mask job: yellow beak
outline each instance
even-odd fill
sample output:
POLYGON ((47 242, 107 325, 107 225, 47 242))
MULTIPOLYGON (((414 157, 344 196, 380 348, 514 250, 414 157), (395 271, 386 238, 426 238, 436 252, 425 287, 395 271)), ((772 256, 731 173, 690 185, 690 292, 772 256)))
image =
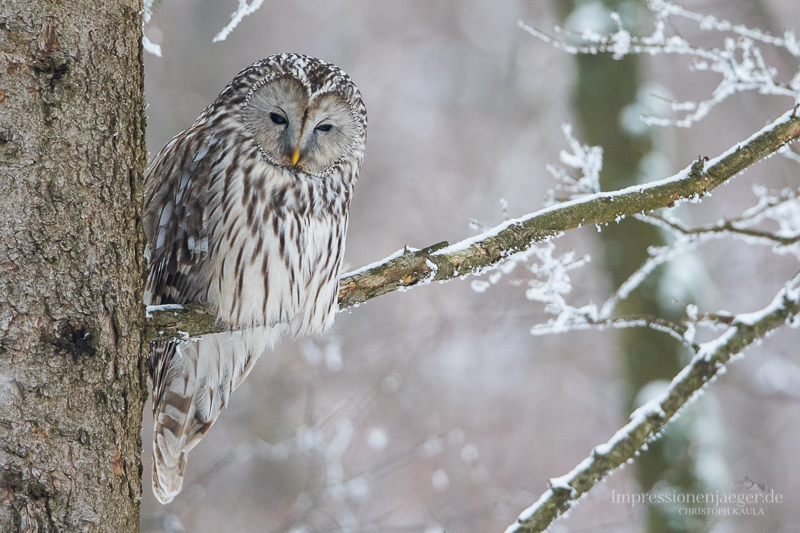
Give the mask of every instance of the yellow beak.
POLYGON ((300 153, 299 149, 295 149, 295 150, 292 155, 292 165, 296 165, 300 158, 300 153))

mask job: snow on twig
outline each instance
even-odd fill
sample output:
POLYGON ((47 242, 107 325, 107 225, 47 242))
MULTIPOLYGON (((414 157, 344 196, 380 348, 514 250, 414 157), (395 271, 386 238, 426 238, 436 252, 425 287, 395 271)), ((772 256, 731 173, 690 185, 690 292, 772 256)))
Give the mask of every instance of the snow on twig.
POLYGON ((256 12, 261 6, 264 0, 253 0, 251 4, 247 4, 247 0, 238 0, 238 6, 236 11, 231 14, 231 21, 213 38, 212 42, 224 41, 243 19, 243 18, 256 12))
POLYGON ((663 0, 651 0, 649 4, 651 10, 658 11, 662 18, 673 14, 699 23, 699 27, 703 30, 714 30, 723 32, 727 31, 761 42, 785 49, 795 57, 800 57, 800 46, 793 31, 787 30, 782 38, 773 36, 757 28, 749 28, 743 25, 737 25, 725 20, 718 19, 711 15, 704 15, 690 11, 679 5, 663 0))
MULTIPOLYGON (((785 189, 777 193, 769 193, 765 188, 756 186, 753 193, 759 198, 759 204, 745 211, 740 217, 697 228, 690 228, 668 213, 661 215, 651 213, 635 215, 637 219, 657 226, 672 234, 674 241, 668 245, 651 247, 648 251, 650 257, 609 297, 599 310, 592 303, 579 307, 569 306, 561 295, 569 292, 568 277, 564 268, 559 270, 557 262, 537 268, 536 273, 548 279, 536 282, 546 286, 553 284, 563 288, 559 293, 545 293, 548 298, 531 298, 547 303, 545 310, 559 316, 543 324, 538 324, 531 329, 531 334, 540 335, 587 329, 603 329, 609 327, 648 327, 662 331, 689 345, 693 339, 686 337, 687 327, 692 333, 695 325, 713 326, 717 324, 706 316, 689 321, 689 326, 678 326, 670 322, 648 317, 612 317, 618 303, 626 298, 647 279, 656 268, 671 261, 680 255, 691 252, 710 240, 729 238, 743 240, 749 244, 767 245, 772 247, 773 252, 780 255, 788 254, 800 259, 800 194, 796 190, 785 189), (774 232, 750 229, 756 224, 765 220, 773 220, 780 228, 774 232)), ((572 252, 565 257, 572 258, 572 252)))
POLYGON ((648 55, 667 54, 685 55, 693 59, 688 68, 694 71, 710 71, 721 75, 722 79, 709 99, 700 102, 688 101, 671 103, 672 112, 685 114, 679 118, 667 118, 643 116, 641 120, 650 125, 687 127, 703 118, 717 105, 733 94, 746 91, 757 91, 761 94, 792 97, 796 103, 800 103, 800 67, 789 81, 781 83, 776 80, 778 70, 767 64, 757 43, 765 44, 784 49, 796 57, 800 57, 800 46, 793 32, 787 30, 783 37, 775 37, 762 31, 697 13, 663 0, 651 0, 647 5, 655 16, 653 33, 648 36, 633 36, 624 27, 618 14, 612 12, 611 16, 617 27, 617 32, 604 34, 591 30, 584 30, 578 34, 578 45, 561 35, 572 35, 571 31, 555 26, 556 38, 519 21, 520 27, 535 37, 557 48, 573 54, 584 54, 611 53, 616 60, 631 54, 644 54, 648 55), (679 35, 666 35, 670 16, 677 16, 697 23, 701 30, 732 33, 737 37, 724 37, 722 47, 707 49, 695 46, 679 35))
POLYGON ((751 344, 763 338, 773 330, 787 324, 791 327, 800 327, 796 318, 800 309, 800 273, 786 283, 769 305, 759 311, 734 316, 727 330, 714 340, 702 344, 691 362, 675 376, 667 390, 632 413, 630 422, 616 432, 610 440, 595 447, 592 453, 567 474, 550 480, 550 488, 532 505, 521 513, 517 521, 506 529, 506 533, 545 531, 560 516, 572 508, 598 482, 629 461, 660 435, 668 422, 676 418, 682 409, 700 395, 704 387, 725 371, 727 363, 751 344))
MULTIPOLYGON (((160 2, 160 0, 144 0, 143 4, 142 17, 143 29, 149 23, 155 9, 160 2)), ((158 57, 162 57, 162 50, 160 46, 150 41, 147 36, 142 33, 142 44, 145 51, 158 57)))
MULTIPOLYGON (((689 317, 685 324, 677 324, 661 318, 648 316, 634 316, 612 317, 617 305, 639 287, 656 268, 696 249, 707 241, 724 238, 734 238, 753 244, 772 246, 774 252, 781 255, 789 254, 800 259, 800 192, 789 189, 770 194, 764 187, 755 186, 753 190, 759 204, 745 211, 741 216, 698 228, 690 228, 666 211, 662 214, 650 213, 633 215, 638 219, 654 225, 672 235, 672 244, 649 247, 649 258, 599 307, 591 302, 578 307, 568 304, 565 297, 572 289, 569 272, 591 261, 588 255, 576 260, 573 250, 556 257, 554 244, 550 242, 543 246, 533 246, 509 266, 513 269, 518 261, 526 261, 531 255, 539 261, 527 267, 535 276, 527 282, 526 298, 546 304, 543 309, 556 317, 544 323, 534 325, 529 332, 534 335, 556 334, 577 330, 638 327, 646 327, 667 333, 689 347, 695 348, 694 339, 697 325, 716 327, 717 323, 706 315, 701 318, 689 317), (765 220, 776 222, 780 229, 774 232, 752 228, 765 220)), ((593 183, 602 166, 602 151, 594 147, 583 146, 572 136, 569 124, 562 127, 573 154, 561 151, 561 162, 573 168, 581 169, 586 183, 593 183)), ((571 192, 593 192, 577 185, 582 180, 575 180, 562 169, 548 168, 555 178, 572 187, 571 192)), ((478 280, 472 281, 472 288, 477 292, 484 292, 498 281, 503 273, 497 272, 490 276, 489 281, 478 280)))
MULTIPOLYGON (((624 216, 650 211, 698 199, 757 161, 766 157, 800 135, 800 119, 790 111, 717 157, 707 160, 698 161, 669 178, 616 191, 596 193, 551 206, 515 219, 508 220, 485 232, 452 245, 442 242, 414 251, 410 249, 393 258, 379 262, 370 268, 340 279, 338 301, 341 310, 390 292, 436 281, 441 282, 473 275, 496 273, 507 260, 519 260, 535 243, 547 242, 569 230, 587 225, 612 223, 624 216)), ((174 318, 172 312, 155 312, 147 325, 148 340, 162 339, 178 328, 197 336, 222 330, 208 310, 197 308, 190 311, 183 310, 174 318)))
POLYGON ((583 145, 572 135, 572 125, 564 123, 561 128, 572 152, 562 150, 559 157, 562 164, 581 172, 581 176, 577 178, 573 177, 566 169, 550 165, 545 166, 547 170, 559 183, 553 188, 548 190, 545 205, 553 205, 557 203, 556 192, 563 192, 567 193, 567 199, 573 199, 581 195, 594 194, 600 192, 599 176, 602 169, 603 155, 602 147, 583 145))
POLYGON ((142 39, 142 44, 145 51, 154 55, 158 57, 162 57, 162 50, 160 46, 151 42, 147 37, 147 36, 143 34, 142 39))

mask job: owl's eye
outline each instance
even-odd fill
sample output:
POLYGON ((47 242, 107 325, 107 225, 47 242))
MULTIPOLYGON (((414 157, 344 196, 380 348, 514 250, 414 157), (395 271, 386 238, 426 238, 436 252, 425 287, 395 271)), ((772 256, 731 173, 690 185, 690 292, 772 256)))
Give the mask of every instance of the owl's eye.
POLYGON ((270 117, 273 123, 280 125, 283 125, 287 123, 287 121, 284 117, 277 113, 272 112, 274 113, 270 113, 270 117))
POLYGON ((320 124, 314 129, 325 132, 332 130, 332 125, 330 124, 320 124))

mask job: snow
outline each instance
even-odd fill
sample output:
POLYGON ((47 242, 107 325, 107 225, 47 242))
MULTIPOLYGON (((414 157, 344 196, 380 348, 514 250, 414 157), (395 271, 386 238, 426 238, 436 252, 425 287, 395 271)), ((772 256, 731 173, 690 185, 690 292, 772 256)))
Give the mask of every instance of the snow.
POLYGON ((160 312, 174 310, 181 310, 185 308, 181 305, 177 304, 165 304, 163 305, 150 305, 146 306, 146 318, 153 318, 152 313, 156 312, 160 312))
POLYGON ((212 42, 224 41, 243 19, 243 18, 256 12, 261 6, 264 0, 253 0, 251 4, 247 4, 247 0, 238 0, 238 6, 236 11, 231 14, 231 21, 214 37, 212 42))
POLYGON ((142 37, 142 44, 145 51, 153 55, 158 57, 162 57, 162 51, 161 46, 153 43, 149 40, 147 36, 143 34, 142 37))
POLYGON ((480 455, 478 450, 476 446, 472 444, 468 443, 462 447, 460 453, 460 457, 465 463, 469 464, 473 464, 477 462, 480 455))
POLYGON ((385 392, 389 393, 393 393, 397 392, 402 384, 402 380, 401 375, 395 372, 392 372, 383 379, 381 383, 381 389, 385 392))
POLYGON ((800 163, 800 155, 792 150, 789 145, 785 145, 779 149, 778 153, 789 159, 794 161, 800 163))
POLYGON ((422 444, 418 446, 416 451, 419 456, 423 458, 429 458, 435 456, 439 454, 443 451, 443 446, 440 438, 435 436, 431 436, 422 444))
MULTIPOLYGON (((754 324, 770 314, 780 310, 786 298, 796 302, 800 301, 800 273, 786 284, 769 305, 758 312, 736 315, 733 326, 729 327, 724 333, 714 340, 701 344, 699 350, 690 363, 677 374, 666 389, 659 384, 658 388, 662 390, 631 414, 629 423, 619 430, 605 443, 595 446, 592 455, 586 458, 567 474, 550 480, 551 489, 547 490, 534 504, 521 513, 517 521, 506 529, 506 533, 511 533, 518 530, 520 522, 527 520, 545 503, 552 497, 554 489, 572 489, 570 483, 580 474, 585 471, 593 464, 595 455, 608 455, 616 445, 631 436, 634 430, 654 414, 663 420, 668 414, 661 408, 669 395, 684 381, 699 362, 711 360, 717 353, 738 331, 736 324, 754 324)), ((677 418, 682 410, 695 399, 703 394, 702 386, 672 416, 671 420, 677 418)), ((716 373, 709 381, 715 380, 717 376, 723 374, 727 368, 719 361, 716 367, 716 373)), ((690 317, 697 318, 697 309, 693 306, 686 310, 690 317)), ((660 430, 646 439, 650 441, 660 436, 660 430)), ((646 442, 633 455, 639 455, 640 451, 646 449, 646 442)), ((629 464, 633 462, 632 457, 625 461, 629 464)), ((800 370, 795 374, 800 375, 800 370)))
MULTIPOLYGON (((550 206, 518 218, 508 220, 486 231, 472 237, 436 251, 431 255, 448 255, 462 252, 477 243, 496 236, 504 230, 512 226, 519 226, 532 219, 569 207, 577 206, 602 199, 613 201, 617 198, 633 193, 641 193, 680 181, 688 178, 691 171, 691 164, 671 177, 643 184, 638 184, 619 190, 611 192, 599 192, 550 206)), ((761 135, 774 129, 778 126, 791 120, 792 111, 788 111, 776 120, 752 135, 744 141, 726 150, 723 154, 704 162, 704 170, 732 154, 761 135)))
POLYGON ((449 488, 450 482, 449 477, 445 470, 441 469, 437 469, 432 475, 431 479, 432 485, 436 491, 440 492, 444 492, 449 488))
POLYGON ((324 356, 325 365, 328 370, 332 372, 339 372, 343 367, 342 351, 338 343, 330 343, 325 347, 324 356))
POLYGON ((429 259, 426 259, 426 265, 431 271, 429 275, 427 276, 426 281, 430 281, 430 280, 434 279, 438 271, 438 266, 429 259))
MULTIPOLYGON (((548 480, 551 487, 535 503, 520 514, 517 522, 506 529, 506 533, 511 533, 517 530, 520 522, 528 519, 545 503, 553 496, 553 489, 567 489, 576 494, 570 484, 576 477, 590 468, 594 462, 594 457, 590 456, 583 460, 567 474, 548 480)), ((648 402, 633 413, 630 422, 616 433, 607 443, 599 445, 594 448, 594 453, 601 455, 607 455, 617 443, 629 437, 632 431, 648 417, 655 413, 664 418, 665 414, 661 407, 661 402, 665 399, 665 394, 648 402)), ((632 457, 627 462, 632 464, 632 457)))
POLYGON ((376 451, 380 451, 386 448, 388 444, 388 435, 386 431, 382 428, 372 428, 368 434, 367 440, 368 446, 372 449, 376 451))
POLYGON ((473 291, 477 293, 482 293, 486 292, 491 285, 491 283, 487 281, 481 280, 473 280, 470 286, 473 291))
POLYGON ((788 359, 779 358, 775 358, 768 361, 758 369, 755 378, 760 390, 767 394, 780 394, 790 398, 800 399, 800 367, 788 359))
POLYGON ((464 430, 457 426, 454 426, 447 434, 447 439, 449 444, 453 446, 459 446, 463 444, 466 437, 464 430))
POLYGON ((759 322, 768 316, 785 307, 784 301, 788 299, 796 303, 800 300, 800 275, 797 275, 785 285, 779 293, 775 296, 770 304, 761 310, 754 312, 737 314, 734 319, 734 325, 741 324, 752 326, 759 322))
MULTIPOLYGON (((567 487, 572 490, 568 483, 579 474, 587 469, 593 462, 592 458, 586 458, 567 474, 561 477, 550 479, 550 485, 556 488, 563 488, 567 487)), ((520 521, 524 521, 531 517, 536 511, 552 497, 553 493, 553 489, 548 489, 536 502, 520 514, 517 523, 513 524, 506 529, 506 533, 517 531, 520 521)))
POLYGON ((313 367, 318 366, 322 362, 323 356, 322 351, 311 339, 307 339, 300 344, 300 348, 308 364, 313 367))
POLYGON ((568 475, 549 479, 549 484, 552 490, 567 490, 574 494, 575 490, 568 483, 573 479, 568 475))
POLYGON ((659 12, 662 17, 672 15, 677 15, 698 22, 701 29, 707 31, 713 30, 720 31, 729 31, 748 38, 784 48, 796 57, 800 57, 800 47, 793 32, 789 30, 785 32, 783 38, 773 36, 758 29, 752 29, 742 25, 735 25, 728 21, 718 19, 714 16, 695 13, 686 9, 679 5, 662 0, 650 0, 649 5, 650 9, 659 12))
POLYGON ((363 503, 369 500, 371 494, 371 490, 367 481, 362 477, 357 477, 350 480, 345 483, 348 498, 357 503, 363 503))
POLYGON ((546 169, 558 182, 554 188, 548 190, 545 205, 548 206, 557 204, 558 193, 566 193, 567 198, 572 199, 581 195, 599 192, 599 175, 602 168, 603 151, 601 147, 582 145, 572 134, 572 128, 570 124, 566 123, 562 125, 562 132, 570 147, 572 153, 562 150, 559 156, 561 163, 570 168, 580 171, 581 176, 577 178, 572 176, 567 169, 547 164, 546 169))
MULTIPOLYGON (((519 218, 511 219, 472 237, 436 251, 431 255, 446 255, 460 253, 485 240, 494 237, 507 228, 521 225, 528 221, 563 208, 575 206, 601 199, 613 202, 616 198, 630 193, 643 192, 687 178, 692 170, 690 166, 670 177, 645 184, 636 185, 617 191, 605 193, 597 192, 544 208, 519 218)), ((705 240, 719 237, 712 233, 707 233, 686 242, 683 247, 672 246, 662 248, 663 253, 655 254, 633 275, 603 307, 600 313, 602 319, 610 316, 618 301, 625 298, 634 289, 658 266, 698 245, 705 240)), ((561 157, 562 163, 581 168, 584 178, 583 187, 596 188, 596 177, 602 167, 602 153, 593 148, 582 146, 570 137, 570 128, 566 124, 563 129, 572 148, 572 154, 562 152, 561 157)), ((766 126, 742 143, 731 148, 719 156, 704 162, 704 168, 708 168, 760 135, 791 119, 791 112, 787 112, 773 123, 766 126)), ((407 251, 418 251, 407 247, 383 259, 342 275, 342 278, 357 275, 399 257, 407 251)), ((476 280, 471 287, 477 292, 484 292, 490 287, 486 282, 476 280)), ((426 260, 426 264, 432 271, 429 281, 435 277, 438 267, 431 260, 426 260)), ((472 274, 478 275, 495 269, 498 265, 493 265, 472 274)), ((565 173, 555 172, 556 177, 564 177, 565 173)), ((536 293, 532 291, 530 298, 537 299, 536 293)), ((492 278, 489 283, 496 283, 497 278, 492 278)), ((576 184, 581 184, 581 180, 577 180, 576 184)))
MULTIPOLYGON (((777 70, 767 64, 758 44, 784 49, 796 57, 800 57, 800 47, 793 32, 787 30, 782 37, 772 36, 762 31, 697 13, 663 0, 651 0, 647 6, 656 16, 652 35, 640 37, 633 36, 625 28, 619 15, 611 12, 607 17, 616 24, 616 32, 600 28, 607 33, 601 33, 592 28, 585 28, 580 35, 582 44, 571 44, 571 35, 560 37, 569 31, 556 26, 556 39, 520 21, 519 27, 542 41, 571 54, 596 54, 600 52, 610 52, 616 60, 632 54, 671 54, 691 57, 689 70, 714 72, 722 77, 709 99, 699 102, 671 102, 672 113, 684 115, 677 118, 647 116, 641 117, 647 125, 688 127, 707 116, 712 109, 730 96, 743 91, 757 91, 761 94, 787 96, 800 103, 800 70, 795 74, 790 84, 776 82, 777 70), (735 37, 725 36, 720 47, 708 49, 694 46, 679 35, 666 36, 667 27, 672 28, 670 17, 681 17, 697 23, 700 29, 724 34, 733 33, 735 37)), ((600 23, 595 20, 594 29, 600 23)))
POLYGON ((520 523, 528 519, 543 505, 552 497, 553 493, 552 489, 547 489, 535 503, 523 511, 519 516, 518 521, 509 526, 505 531, 505 533, 515 533, 519 528, 520 523))
MULTIPOLYGON (((142 15, 143 29, 150 22, 153 12, 155 0, 144 0, 142 15)), ((142 44, 145 51, 158 57, 162 57, 162 51, 160 46, 151 42, 143 32, 142 39, 142 44)))
POLYGON ((407 252, 415 252, 420 250, 414 248, 406 247, 399 250, 381 260, 369 264, 352 271, 340 275, 340 279, 355 276, 382 265, 401 256, 407 252))

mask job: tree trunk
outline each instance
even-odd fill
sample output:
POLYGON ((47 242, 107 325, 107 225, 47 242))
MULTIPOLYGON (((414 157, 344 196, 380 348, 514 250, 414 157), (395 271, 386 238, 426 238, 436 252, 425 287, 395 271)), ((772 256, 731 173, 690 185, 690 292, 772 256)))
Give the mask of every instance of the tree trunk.
MULTIPOLYGON (((624 109, 635 102, 641 81, 639 56, 633 54, 616 61, 610 54, 577 55, 577 74, 573 102, 583 141, 591 145, 602 145, 604 149, 603 168, 600 179, 602 190, 616 190, 636 184, 642 158, 652 149, 652 139, 649 135, 633 136, 621 126, 620 117, 624 109)), ((682 368, 681 345, 661 332, 648 328, 627 328, 618 331, 618 344, 622 369, 627 385, 624 413, 630 413, 637 407, 637 395, 646 385, 659 380, 670 381, 682 368)), ((619 287, 648 258, 648 247, 664 244, 656 226, 631 220, 603 227, 601 235, 606 269, 613 287, 619 287)), ((671 490, 700 492, 703 488, 694 471, 694 458, 688 445, 689 435, 672 425, 670 437, 687 443, 682 449, 686 451, 679 461, 667 456, 664 439, 652 442, 636 461, 636 477, 643 491, 649 492, 657 482, 666 482, 671 490)), ((674 319, 674 311, 662 308, 657 296, 658 272, 618 305, 620 315, 647 315, 674 319)), ((703 516, 693 516, 691 522, 684 517, 672 520, 662 507, 648 503, 644 529, 649 533, 680 533, 705 521, 703 516)), ((603 5, 613 11, 620 11, 620 0, 602 0, 603 5)), ((562 2, 562 9, 571 3, 562 2)))
MULTIPOLYGON (((652 147, 650 137, 635 138, 621 129, 619 118, 624 108, 634 102, 639 88, 639 56, 629 56, 619 61, 607 54, 595 56, 578 56, 578 88, 576 92, 576 106, 584 141, 590 144, 602 144, 604 148, 604 164, 600 182, 603 190, 615 190, 635 185, 640 161, 652 147)), ((683 367, 681 359, 682 347, 677 341, 651 328, 625 328, 617 332, 618 349, 627 388, 623 413, 630 413, 638 407, 637 395, 647 385, 660 379, 668 383, 683 367)), ((627 220, 619 224, 611 224, 604 228, 601 235, 606 269, 613 287, 620 287, 648 257, 648 248, 665 244, 656 226, 633 220, 627 220)), ((701 492, 703 488, 694 474, 694 459, 688 442, 691 436, 674 423, 670 428, 670 438, 684 443, 679 460, 668 457, 664 438, 651 443, 636 460, 636 477, 643 491, 650 492, 658 482, 666 483, 670 490, 701 492)), ((620 315, 660 316, 677 322, 674 310, 665 309, 657 299, 661 271, 657 271, 640 287, 618 305, 620 315)), ((662 506, 648 503, 644 529, 648 533, 680 533, 705 521, 703 516, 672 518, 662 506)))
POLYGON ((141 415, 146 393, 142 357, 142 288, 143 258, 141 222, 142 177, 146 159, 144 124, 141 0, 74 1, 0 0, 0 289, 0 530, 7 532, 138 531, 141 488, 141 415))

